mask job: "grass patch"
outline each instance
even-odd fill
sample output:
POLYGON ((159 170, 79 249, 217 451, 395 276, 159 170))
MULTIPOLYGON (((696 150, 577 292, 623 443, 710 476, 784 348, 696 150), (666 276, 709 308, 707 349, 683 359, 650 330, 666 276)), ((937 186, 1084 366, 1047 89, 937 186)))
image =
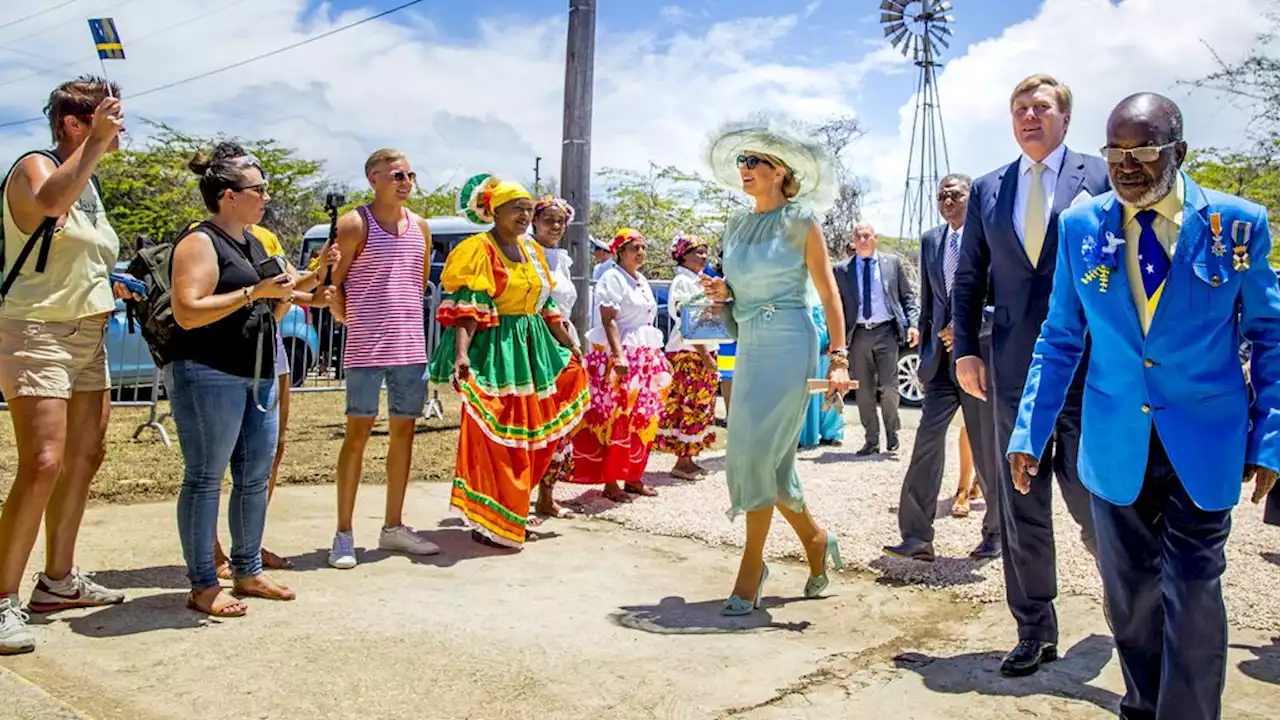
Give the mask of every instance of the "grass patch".
MULTIPOLYGON (((137 427, 148 419, 147 409, 113 408, 108 434, 106 459, 91 488, 91 501, 110 503, 125 503, 176 498, 183 477, 183 461, 172 419, 164 421, 173 444, 166 448, 155 429, 144 429, 136 441, 132 437, 137 427)), ((333 482, 338 456, 345 432, 345 393, 336 392, 292 394, 286 452, 277 481, 281 484, 320 484, 333 482)), ((411 482, 452 480, 458 439, 459 403, 453 392, 439 393, 445 412, 445 419, 419 420, 414 448, 411 482)), ((385 483, 385 461, 389 443, 385 416, 378 421, 366 450, 363 482, 378 484, 385 483)), ((12 423, 7 413, 0 413, 0 504, 11 486, 17 462, 12 423)), ((161 412, 167 411, 168 403, 161 401, 161 412)))

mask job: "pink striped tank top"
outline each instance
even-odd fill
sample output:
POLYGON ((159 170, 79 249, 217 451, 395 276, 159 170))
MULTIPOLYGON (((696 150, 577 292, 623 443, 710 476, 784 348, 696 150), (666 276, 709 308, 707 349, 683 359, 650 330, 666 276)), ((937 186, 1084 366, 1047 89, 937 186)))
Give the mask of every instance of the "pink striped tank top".
POLYGON ((409 213, 405 212, 408 228, 401 236, 388 233, 376 222, 367 206, 360 206, 360 211, 367 227, 367 241, 352 264, 344 284, 347 307, 347 330, 344 357, 344 368, 396 366, 427 363, 424 329, 423 285, 426 242, 418 224, 409 213))

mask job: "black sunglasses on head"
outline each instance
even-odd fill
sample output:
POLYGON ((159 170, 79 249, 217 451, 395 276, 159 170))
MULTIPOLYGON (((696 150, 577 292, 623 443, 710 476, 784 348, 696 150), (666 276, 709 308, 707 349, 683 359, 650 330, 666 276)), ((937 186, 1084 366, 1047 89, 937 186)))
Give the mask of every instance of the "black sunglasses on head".
POLYGON ((771 168, 775 168, 774 164, 765 159, 755 155, 744 155, 737 156, 736 163, 739 168, 744 166, 748 169, 754 170, 761 164, 765 164, 771 168))

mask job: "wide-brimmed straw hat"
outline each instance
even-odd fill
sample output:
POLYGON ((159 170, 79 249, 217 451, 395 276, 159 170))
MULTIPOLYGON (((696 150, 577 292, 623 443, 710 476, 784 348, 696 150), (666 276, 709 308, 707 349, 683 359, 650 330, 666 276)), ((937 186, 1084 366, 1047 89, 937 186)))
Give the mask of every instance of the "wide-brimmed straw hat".
POLYGON ((836 198, 839 188, 835 160, 831 152, 816 139, 799 129, 772 119, 754 119, 729 123, 712 133, 708 140, 706 154, 708 164, 716 181, 728 188, 742 191, 742 182, 737 163, 738 157, 745 154, 767 155, 782 161, 799 181, 800 189, 794 200, 802 203, 819 212, 828 210, 836 198))

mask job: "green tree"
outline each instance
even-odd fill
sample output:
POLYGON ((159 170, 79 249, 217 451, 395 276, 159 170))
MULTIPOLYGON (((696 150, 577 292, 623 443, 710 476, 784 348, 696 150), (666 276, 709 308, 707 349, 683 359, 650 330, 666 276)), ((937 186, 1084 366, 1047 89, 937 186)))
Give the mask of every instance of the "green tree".
MULTIPOLYGON (((425 218, 459 215, 456 207, 458 188, 448 185, 440 185, 427 192, 419 188, 412 194, 406 205, 411 211, 425 218)), ((371 203, 373 198, 372 189, 368 188, 358 190, 347 188, 344 193, 347 203, 340 208, 340 213, 345 213, 359 206, 371 203)), ((313 217, 314 222, 328 222, 328 217, 323 208, 323 197, 313 217)))
MULTIPOLYGON (((1280 217, 1276 214, 1280 208, 1280 143, 1274 140, 1259 142, 1244 151, 1230 151, 1210 148, 1193 152, 1185 166, 1189 175, 1200 185, 1245 198, 1268 208, 1269 222, 1274 227, 1280 217)), ((1269 260, 1272 267, 1280 267, 1280 245, 1274 244, 1269 260)))
MULTIPOLYGON (((155 124, 157 131, 142 148, 121 150, 104 158, 98 173, 110 219, 122 240, 124 257, 131 255, 138 239, 144 237, 154 241, 168 240, 180 228, 207 215, 198 187, 198 179, 186 166, 197 152, 209 152, 219 141, 236 139, 223 136, 207 138, 185 134, 167 125, 155 124)), ((271 200, 263 224, 277 233, 288 249, 295 249, 297 240, 313 222, 316 208, 322 205, 324 188, 327 184, 321 162, 299 157, 295 151, 267 138, 266 140, 236 140, 258 159, 269 181, 271 200)))

